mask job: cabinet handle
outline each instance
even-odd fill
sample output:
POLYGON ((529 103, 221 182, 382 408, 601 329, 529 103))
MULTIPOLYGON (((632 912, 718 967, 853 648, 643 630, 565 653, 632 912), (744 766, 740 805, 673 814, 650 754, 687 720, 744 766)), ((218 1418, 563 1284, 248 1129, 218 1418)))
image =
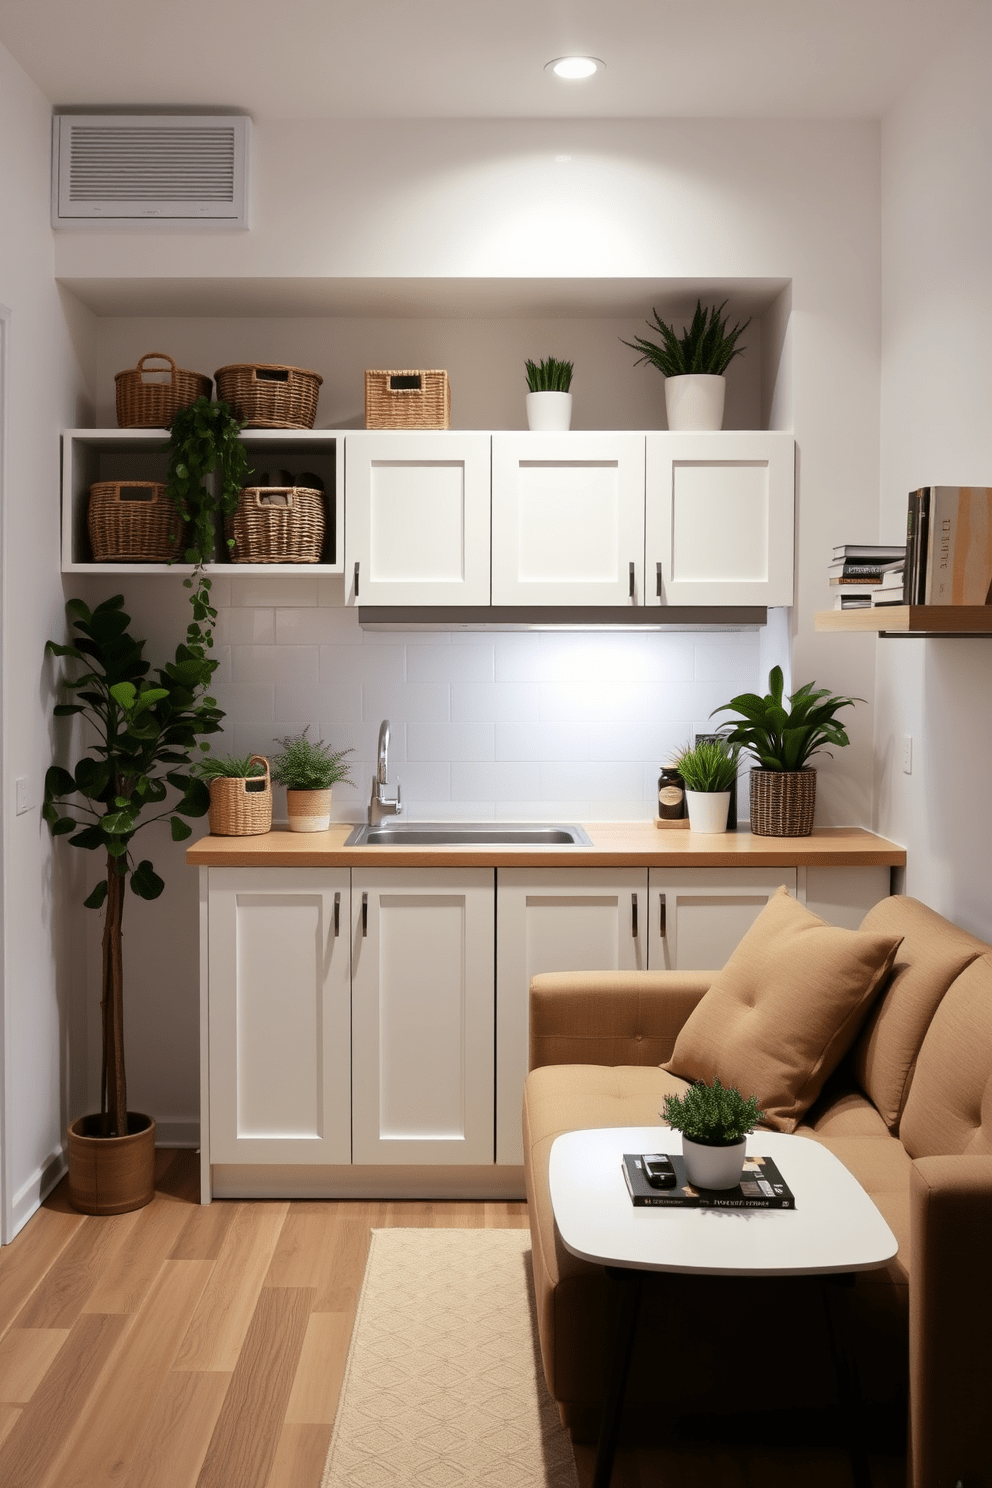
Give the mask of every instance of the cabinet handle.
POLYGON ((636 939, 638 934, 638 898, 636 893, 632 893, 631 898, 631 930, 632 938, 636 939))
POLYGON ((362 934, 363 938, 367 938, 368 928, 368 893, 363 891, 362 898, 362 934))
POLYGON ((665 894, 659 894, 659 934, 660 938, 665 939, 667 932, 667 919, 666 898, 665 894))
POLYGON ((354 569, 354 590, 356 600, 359 596, 359 578, 360 562, 356 561, 354 569))
POLYGON ((635 564, 632 560, 629 564, 629 598, 633 600, 635 597, 635 564))
POLYGON ((334 913, 333 917, 334 929, 334 937, 338 938, 340 934, 340 918, 341 896, 340 892, 335 892, 334 899, 334 913))
POLYGON ((662 564, 659 560, 656 564, 656 597, 660 599, 662 596, 662 564))

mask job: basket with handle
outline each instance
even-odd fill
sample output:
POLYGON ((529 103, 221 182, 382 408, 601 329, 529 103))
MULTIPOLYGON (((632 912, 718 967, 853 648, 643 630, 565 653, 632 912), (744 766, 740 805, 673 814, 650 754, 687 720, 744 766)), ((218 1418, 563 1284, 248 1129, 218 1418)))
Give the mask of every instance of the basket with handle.
POLYGON ((443 370, 413 370, 399 371, 367 370, 365 374, 365 428, 430 429, 447 429, 450 424, 450 386, 447 372, 443 370))
POLYGON ((269 761, 263 756, 252 754, 250 764, 259 763, 264 766, 264 775, 245 777, 214 776, 209 782, 210 797, 209 818, 210 831, 215 835, 259 835, 270 831, 272 820, 272 794, 269 761))
POLYGON ((318 563, 321 559, 326 523, 323 492, 312 488, 297 486, 244 487, 240 493, 237 511, 225 523, 227 537, 233 537, 235 545, 230 557, 234 563, 318 563))
POLYGON ((180 369, 171 357, 163 353, 149 353, 141 357, 136 367, 118 373, 115 377, 117 424, 123 428, 168 428, 176 413, 189 407, 201 396, 210 398, 213 381, 204 374, 180 369), (147 368, 145 363, 156 362, 168 363, 168 380, 165 367, 147 368))
POLYGON ((175 505, 167 496, 165 484, 147 481, 110 481, 94 483, 90 488, 87 512, 87 528, 94 562, 156 562, 171 561, 182 553, 182 519, 175 505))
POLYGON ((317 372, 281 364, 235 364, 220 368, 214 374, 217 387, 217 398, 228 403, 235 418, 245 427, 272 428, 313 428, 322 378, 317 372))

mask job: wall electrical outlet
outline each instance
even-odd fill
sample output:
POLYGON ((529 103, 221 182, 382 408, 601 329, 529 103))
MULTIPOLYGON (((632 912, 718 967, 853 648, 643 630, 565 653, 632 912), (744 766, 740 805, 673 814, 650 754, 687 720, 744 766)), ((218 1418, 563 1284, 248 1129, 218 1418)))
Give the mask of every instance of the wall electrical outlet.
POLYGON ((15 810, 18 815, 27 812, 30 808, 29 777, 20 777, 15 780, 15 810))
POLYGON ((902 741, 902 771, 908 775, 912 774, 912 747, 913 741, 911 736, 903 736, 902 741))

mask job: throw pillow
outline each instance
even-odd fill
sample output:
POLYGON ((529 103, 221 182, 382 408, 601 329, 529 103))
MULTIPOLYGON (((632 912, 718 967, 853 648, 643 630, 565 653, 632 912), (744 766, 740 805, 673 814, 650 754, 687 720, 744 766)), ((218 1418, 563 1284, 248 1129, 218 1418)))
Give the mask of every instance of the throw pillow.
POLYGON ((660 1067, 687 1080, 720 1081, 758 1099, 764 1124, 789 1133, 819 1094, 823 1084, 853 1042, 875 995, 883 984, 902 937, 831 926, 796 902, 783 887, 776 891, 680 1031, 671 1059, 660 1067))

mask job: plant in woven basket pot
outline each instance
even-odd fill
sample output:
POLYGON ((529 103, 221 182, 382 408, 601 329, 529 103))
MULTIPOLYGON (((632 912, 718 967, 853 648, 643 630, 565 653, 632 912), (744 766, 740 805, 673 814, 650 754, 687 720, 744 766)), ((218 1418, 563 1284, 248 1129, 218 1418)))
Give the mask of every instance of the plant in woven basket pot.
POLYGON ((725 372, 731 361, 746 349, 736 344, 751 318, 728 329, 728 317, 722 315, 727 302, 704 309, 698 299, 691 323, 678 336, 673 326, 662 321, 656 308, 647 326, 661 335, 661 343, 640 337, 624 344, 641 353, 635 366, 644 363, 657 367, 665 376, 665 393, 668 428, 674 431, 722 429, 725 394, 725 372))
POLYGON ((538 363, 528 359, 525 364, 527 386, 526 409, 529 429, 534 431, 563 432, 569 430, 572 410, 572 397, 570 389, 573 372, 573 362, 549 357, 538 363))
POLYGON ((326 831, 330 824, 332 788, 337 783, 354 784, 345 757, 354 750, 332 751, 328 742, 312 742, 307 736, 309 725, 300 735, 284 737, 278 741, 282 750, 272 761, 272 779, 286 788, 288 821, 291 830, 306 832, 326 831))
POLYGON ((185 819, 205 816, 209 806, 208 786, 194 771, 194 753, 209 749, 199 738, 219 731, 223 714, 205 691, 217 663, 207 658, 188 627, 186 644, 177 646, 174 660, 153 671, 143 655, 145 642, 134 637, 119 594, 91 610, 78 598, 65 606, 75 635, 68 645, 49 640, 46 650, 75 664, 62 684, 72 700, 55 706, 54 716, 82 715, 94 740, 71 769, 53 764, 46 773, 43 815, 55 836, 69 835, 69 846, 100 852, 105 856, 105 874, 84 900, 85 907, 104 910, 102 961, 102 1064, 100 1113, 79 1118, 68 1127, 69 1199, 76 1208, 92 1214, 122 1213, 150 1202, 154 1192, 154 1121, 144 1114, 128 1110, 123 1027, 124 970, 122 929, 126 886, 142 899, 157 900, 165 886, 148 859, 137 860, 131 847, 137 831, 155 821, 169 820, 173 841, 188 839, 192 830, 185 819))
POLYGON ((692 1084, 683 1096, 665 1095, 662 1115, 671 1127, 681 1132, 683 1154, 688 1180, 695 1186, 710 1189, 727 1189, 735 1187, 740 1180, 746 1153, 746 1137, 760 1119, 758 1099, 755 1095, 745 1098, 736 1087, 724 1087, 716 1077, 710 1086, 701 1081, 692 1084))
POLYGON ((721 833, 726 830, 732 787, 738 773, 740 746, 721 740, 699 740, 692 746, 687 745, 677 754, 674 765, 683 781, 692 832, 721 833))
POLYGON ((260 835, 270 831, 272 822, 272 797, 269 761, 263 756, 253 754, 244 756, 210 756, 199 764, 196 771, 207 781, 210 794, 209 825, 213 835, 260 835))
POLYGON ((846 747, 850 740, 836 713, 864 699, 833 695, 826 689, 817 689, 815 682, 805 684, 785 700, 783 671, 776 665, 769 674, 769 692, 764 696, 743 693, 713 712, 733 711, 743 716, 725 734, 726 741, 747 751, 756 762, 750 773, 750 813, 752 834, 771 836, 807 836, 812 833, 815 804, 816 772, 808 761, 829 746, 846 747))

